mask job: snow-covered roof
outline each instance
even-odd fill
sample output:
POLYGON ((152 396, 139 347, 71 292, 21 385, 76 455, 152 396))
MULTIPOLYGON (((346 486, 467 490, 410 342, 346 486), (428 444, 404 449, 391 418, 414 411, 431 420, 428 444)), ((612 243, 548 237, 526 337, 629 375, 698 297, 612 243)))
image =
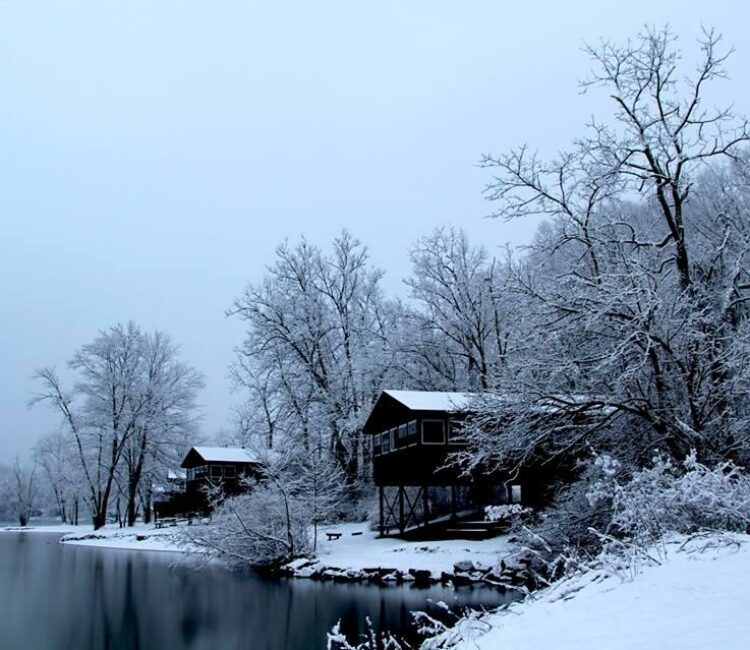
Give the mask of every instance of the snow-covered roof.
POLYGON ((196 446, 191 448, 197 452, 206 462, 222 462, 245 463, 255 463, 260 462, 259 456, 247 449, 239 447, 220 447, 196 446))
POLYGON ((477 397, 477 393, 430 391, 384 390, 383 392, 403 404, 411 410, 420 411, 460 411, 466 409, 470 402, 477 397))

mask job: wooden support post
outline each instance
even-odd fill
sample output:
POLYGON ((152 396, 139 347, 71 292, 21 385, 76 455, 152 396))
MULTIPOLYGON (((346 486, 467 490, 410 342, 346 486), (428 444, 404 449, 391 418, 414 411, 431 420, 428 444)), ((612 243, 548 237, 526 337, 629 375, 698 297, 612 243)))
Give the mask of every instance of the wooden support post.
POLYGON ((424 485, 422 489, 423 489, 423 509, 424 525, 426 526, 429 522, 428 499, 428 494, 427 485, 424 485))
POLYGON ((404 486, 400 484, 398 493, 399 495, 399 531, 403 534, 405 530, 404 509, 404 486))
POLYGON ((381 536, 385 535, 384 527, 384 490, 383 486, 379 486, 379 513, 380 517, 379 524, 379 531, 381 536))

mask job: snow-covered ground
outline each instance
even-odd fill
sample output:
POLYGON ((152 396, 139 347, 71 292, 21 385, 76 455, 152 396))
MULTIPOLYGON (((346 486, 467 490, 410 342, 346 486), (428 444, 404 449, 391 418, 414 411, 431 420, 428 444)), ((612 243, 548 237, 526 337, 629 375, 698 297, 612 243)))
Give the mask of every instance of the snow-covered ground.
POLYGON ((391 538, 379 539, 366 523, 354 524, 345 524, 322 527, 318 535, 317 561, 328 567, 356 571, 375 568, 392 569, 403 572, 413 569, 431 572, 435 579, 439 579, 442 572, 453 573, 455 562, 470 561, 475 565, 490 568, 496 567, 501 559, 509 553, 510 549, 505 537, 483 540, 449 540, 412 542, 391 538), (339 539, 327 540, 327 532, 342 533, 339 539))
MULTIPOLYGON (((379 539, 366 523, 344 524, 323 527, 319 530, 317 556, 319 564, 344 570, 358 570, 374 568, 391 569, 403 572, 413 569, 432 572, 434 579, 439 579, 442 572, 453 573, 456 561, 471 561, 477 566, 492 568, 509 553, 509 546, 504 537, 480 541, 454 540, 411 542, 390 538, 379 539), (341 533, 340 539, 327 540, 326 532, 341 533)), ((109 525, 95 532, 90 526, 32 525, 23 529, 13 526, 3 527, 0 531, 52 532, 64 534, 61 542, 84 546, 138 550, 184 551, 178 542, 182 526, 156 529, 153 524, 138 524, 132 528, 121 528, 109 525)))
POLYGON ((115 525, 108 525, 94 532, 92 526, 52 525, 31 525, 23 528, 16 526, 8 526, 0 528, 0 532, 55 533, 62 533, 61 543, 94 547, 157 551, 169 551, 173 552, 184 550, 176 543, 180 527, 167 527, 158 529, 152 524, 137 524, 131 528, 121 528, 115 525))
POLYGON ((91 526, 76 526, 65 524, 38 524, 33 522, 25 527, 21 527, 16 524, 3 523, 0 527, 0 533, 15 532, 27 532, 58 533, 64 534, 69 533, 87 531, 92 531, 91 526))
POLYGON ((454 630, 456 645, 446 646, 464 650, 549 650, 702 650, 714 649, 738 650, 750 647, 750 618, 747 611, 750 598, 750 535, 733 536, 736 545, 718 547, 705 545, 715 538, 704 538, 691 543, 686 553, 677 542, 668 545, 668 553, 661 565, 645 567, 632 581, 624 581, 617 577, 606 577, 600 572, 592 572, 561 583, 529 600, 512 605, 504 612, 490 615, 479 622, 465 621, 454 630))

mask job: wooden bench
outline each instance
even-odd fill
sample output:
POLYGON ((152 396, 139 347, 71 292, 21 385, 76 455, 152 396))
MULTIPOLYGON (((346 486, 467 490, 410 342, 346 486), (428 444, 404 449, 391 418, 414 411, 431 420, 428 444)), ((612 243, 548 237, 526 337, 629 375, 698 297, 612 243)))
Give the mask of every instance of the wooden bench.
POLYGON ((326 532, 327 540, 329 541, 334 540, 338 540, 342 535, 342 533, 336 532, 326 532))
POLYGON ((160 519, 155 522, 155 528, 162 528, 168 526, 176 526, 178 521, 174 518, 163 518, 165 519, 160 519))

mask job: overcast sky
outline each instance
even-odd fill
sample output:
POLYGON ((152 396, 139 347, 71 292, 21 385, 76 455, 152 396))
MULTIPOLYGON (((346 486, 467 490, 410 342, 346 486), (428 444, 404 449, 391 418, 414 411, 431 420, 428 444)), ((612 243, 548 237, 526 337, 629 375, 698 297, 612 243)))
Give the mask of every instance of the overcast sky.
POLYGON ((145 328, 165 330, 181 346, 185 357, 206 375, 204 431, 209 436, 228 424, 234 400, 226 370, 243 335, 242 325, 223 314, 248 281, 260 280, 278 242, 303 236, 325 245, 345 226, 370 247, 373 263, 386 270, 386 289, 403 293, 410 243, 443 223, 460 225, 488 247, 528 242, 534 225, 484 220, 491 207, 480 195, 489 175, 475 166, 481 152, 500 152, 527 141, 546 155, 565 147, 591 114, 605 107, 603 98, 580 96, 575 82, 589 69, 582 42, 635 35, 645 22, 671 23, 688 50, 703 25, 715 25, 738 50, 729 65, 732 76, 718 99, 732 98, 740 112, 750 113, 750 2, 635 0, 624 2, 396 2, 167 1, 129 2, 0 0, 0 463, 27 454, 36 438, 55 427, 57 419, 40 407, 27 410, 34 368, 52 363, 62 367, 73 351, 116 322, 133 319, 145 328))

